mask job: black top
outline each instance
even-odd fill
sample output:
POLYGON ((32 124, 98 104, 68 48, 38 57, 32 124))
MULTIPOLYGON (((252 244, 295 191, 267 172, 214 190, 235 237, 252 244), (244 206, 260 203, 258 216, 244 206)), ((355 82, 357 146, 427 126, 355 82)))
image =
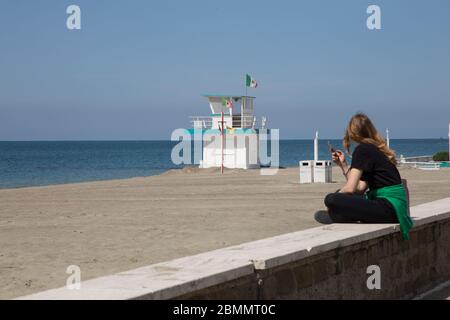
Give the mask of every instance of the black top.
POLYGON ((355 149, 352 156, 351 168, 359 169, 363 171, 361 179, 362 180, 367 182, 370 189, 374 189, 389 186, 401 184, 401 177, 395 165, 391 163, 387 157, 375 146, 371 144, 361 143, 355 149))

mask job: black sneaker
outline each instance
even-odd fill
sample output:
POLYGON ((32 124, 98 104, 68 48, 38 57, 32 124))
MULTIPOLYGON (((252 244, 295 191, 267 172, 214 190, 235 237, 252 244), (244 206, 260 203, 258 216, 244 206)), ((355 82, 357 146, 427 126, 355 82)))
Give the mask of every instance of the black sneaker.
POLYGON ((322 210, 321 211, 317 211, 314 215, 314 219, 318 222, 322 224, 332 224, 333 222, 331 219, 329 214, 328 211, 322 210))

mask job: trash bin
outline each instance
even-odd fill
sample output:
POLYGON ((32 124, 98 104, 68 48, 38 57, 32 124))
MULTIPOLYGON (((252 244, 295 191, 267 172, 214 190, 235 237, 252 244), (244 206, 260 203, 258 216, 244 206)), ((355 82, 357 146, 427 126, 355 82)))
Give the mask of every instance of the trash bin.
POLYGON ((300 182, 301 184, 308 183, 313 183, 314 180, 313 175, 313 162, 315 161, 309 160, 305 161, 301 161, 299 162, 300 172, 300 182))
POLYGON ((315 161, 314 166, 313 174, 314 182, 317 183, 331 183, 332 181, 332 166, 331 161, 315 161))

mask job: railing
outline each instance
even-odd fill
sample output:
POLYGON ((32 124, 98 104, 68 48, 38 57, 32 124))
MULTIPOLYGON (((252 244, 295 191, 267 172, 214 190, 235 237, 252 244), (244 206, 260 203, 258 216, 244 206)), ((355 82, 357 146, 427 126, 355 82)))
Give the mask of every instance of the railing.
POLYGON ((193 116, 189 117, 191 119, 190 122, 193 128, 196 129, 211 129, 213 123, 212 118, 211 116, 193 116))
POLYGON ((416 162, 403 162, 402 165, 408 166, 419 169, 424 170, 440 170, 441 164, 442 163, 436 162, 420 162, 414 161, 416 162))
MULTIPOLYGON (((250 116, 232 115, 232 128, 251 128, 255 129, 260 128, 267 128, 267 118, 263 117, 259 120, 254 116, 250 116)), ((213 125, 213 118, 215 117, 209 116, 190 116, 190 123, 194 129, 211 129, 213 125)), ((231 116, 227 115, 224 117, 228 118, 231 116)))
POLYGON ((400 160, 401 163, 421 162, 426 162, 433 161, 433 156, 429 155, 422 156, 408 157, 404 157, 401 155, 399 160, 400 160))
POLYGON ((435 162, 432 160, 432 156, 423 156, 409 157, 405 157, 401 156, 399 160, 401 166, 408 166, 419 169, 424 170, 439 170, 441 166, 441 162, 435 162))

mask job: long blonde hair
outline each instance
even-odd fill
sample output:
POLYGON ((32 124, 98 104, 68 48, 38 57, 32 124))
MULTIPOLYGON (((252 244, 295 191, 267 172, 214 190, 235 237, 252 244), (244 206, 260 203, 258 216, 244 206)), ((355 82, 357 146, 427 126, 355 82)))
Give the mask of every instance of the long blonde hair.
POLYGON ((347 127, 345 135, 343 141, 343 145, 346 151, 350 154, 351 140, 352 140, 358 143, 366 143, 371 144, 375 146, 388 158, 390 162, 396 165, 397 163, 395 152, 388 147, 384 138, 380 135, 371 121, 368 116, 362 113, 357 113, 351 118, 347 127))

